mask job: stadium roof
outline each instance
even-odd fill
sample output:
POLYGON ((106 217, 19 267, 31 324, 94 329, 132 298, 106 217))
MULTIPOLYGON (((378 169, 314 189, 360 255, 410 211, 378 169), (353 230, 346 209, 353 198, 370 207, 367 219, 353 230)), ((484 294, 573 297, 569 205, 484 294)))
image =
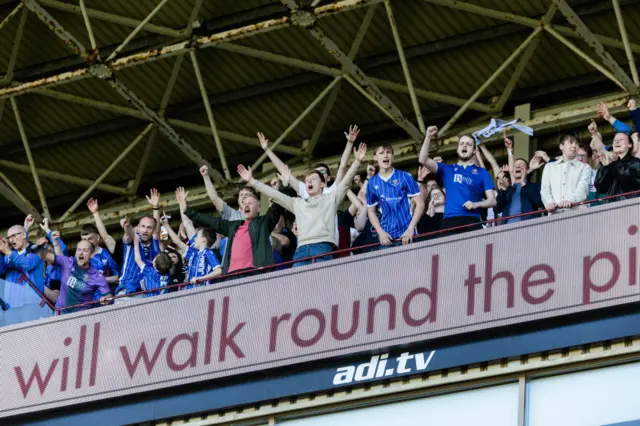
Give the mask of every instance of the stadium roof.
POLYGON ((222 188, 235 176, 235 165, 243 161, 259 168, 265 160, 254 133, 264 131, 284 160, 302 167, 315 159, 335 156, 344 148, 342 132, 352 123, 361 125, 365 141, 404 140, 408 155, 424 132, 423 121, 440 125, 449 137, 492 116, 512 116, 515 105, 532 103, 532 109, 549 111, 537 124, 555 128, 566 118, 592 114, 584 105, 571 105, 554 110, 548 107, 606 94, 623 106, 622 96, 638 92, 638 77, 632 55, 640 52, 640 0, 464 0, 281 0, 188 0, 109 0, 0 0, 0 70, 5 73, 0 85, 0 164, 2 227, 10 225, 33 208, 72 230, 87 216, 83 203, 90 194, 111 203, 113 216, 142 209, 132 201, 154 185, 166 191, 177 184, 200 184, 197 166, 207 162, 220 172, 213 177, 222 188), (621 29, 619 15, 628 25, 621 29))

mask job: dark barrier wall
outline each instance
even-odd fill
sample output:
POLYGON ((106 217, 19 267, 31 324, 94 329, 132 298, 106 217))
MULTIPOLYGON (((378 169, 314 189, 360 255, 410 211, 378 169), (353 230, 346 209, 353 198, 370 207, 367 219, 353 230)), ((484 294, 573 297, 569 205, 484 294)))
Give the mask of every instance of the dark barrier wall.
POLYGON ((547 218, 368 254, 307 267, 241 279, 212 287, 112 306, 0 329, 0 384, 0 414, 5 416, 107 398, 369 350, 419 342, 440 337, 639 301, 637 251, 639 243, 640 203, 629 201, 557 215, 547 218))

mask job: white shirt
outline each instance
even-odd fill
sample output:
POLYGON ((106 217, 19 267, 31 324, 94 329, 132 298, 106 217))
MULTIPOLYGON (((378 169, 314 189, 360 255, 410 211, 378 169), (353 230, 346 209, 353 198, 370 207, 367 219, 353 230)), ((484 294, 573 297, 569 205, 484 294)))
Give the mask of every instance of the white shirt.
POLYGON ((581 162, 576 159, 568 161, 562 157, 558 157, 557 161, 548 163, 544 168, 542 177, 541 190, 541 197, 542 201, 545 206, 553 203, 558 204, 566 201, 573 203, 581 202, 586 200, 590 189, 592 175, 592 171, 590 166, 581 162))

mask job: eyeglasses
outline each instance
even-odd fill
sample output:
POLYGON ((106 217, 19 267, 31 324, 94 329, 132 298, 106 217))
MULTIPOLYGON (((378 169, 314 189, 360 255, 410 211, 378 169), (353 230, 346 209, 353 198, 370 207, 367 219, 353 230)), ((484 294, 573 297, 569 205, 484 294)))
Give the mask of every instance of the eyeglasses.
POLYGON ((7 236, 7 239, 10 240, 20 235, 24 234, 24 232, 20 232, 10 235, 7 236))
POLYGON ((585 154, 577 154, 577 158, 586 159, 588 156, 585 154))

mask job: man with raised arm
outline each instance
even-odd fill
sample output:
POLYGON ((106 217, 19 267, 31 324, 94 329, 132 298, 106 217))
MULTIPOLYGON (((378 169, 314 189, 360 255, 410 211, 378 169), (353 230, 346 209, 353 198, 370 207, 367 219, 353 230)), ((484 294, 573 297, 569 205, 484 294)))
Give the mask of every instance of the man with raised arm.
MULTIPOLYGON (((140 270, 135 260, 134 245, 134 228, 126 217, 121 220, 121 225, 124 231, 123 241, 123 259, 120 276, 119 284, 116 290, 116 295, 122 295, 137 292, 141 290, 140 270)), ((153 217, 145 216, 140 219, 137 227, 137 231, 140 236, 140 251, 144 261, 151 263, 160 251, 160 211, 159 207, 160 195, 156 189, 152 189, 150 196, 146 197, 153 210, 153 217)), ((124 301, 130 298, 120 298, 115 301, 118 302, 124 301)), ((146 297, 143 295, 138 295, 132 297, 146 297)))
POLYGON ((450 230, 447 234, 451 235, 469 231, 482 229, 480 210, 495 207, 497 203, 492 179, 486 169, 476 166, 473 162, 474 155, 477 148, 475 140, 471 136, 463 135, 458 138, 457 152, 458 162, 452 165, 434 161, 430 156, 429 150, 431 140, 437 137, 439 129, 435 126, 430 126, 427 130, 419 157, 419 162, 442 180, 446 193, 446 199, 444 217, 442 224, 442 229, 459 228, 450 230))
MULTIPOLYGON (((52 239, 56 254, 49 253, 43 254, 43 258, 48 262, 59 267, 61 272, 61 282, 60 291, 55 306, 59 309, 90 302, 94 299, 94 293, 100 294, 101 303, 106 303, 106 299, 111 296, 110 289, 103 275, 92 265, 91 261, 95 246, 87 240, 83 240, 78 243, 74 257, 68 257, 63 255, 58 242, 61 234, 56 231, 52 233, 52 239)), ((65 314, 90 309, 94 305, 87 305, 69 309, 63 309, 60 313, 65 314)))
POLYGON ((41 296, 31 287, 30 282, 44 295, 44 263, 38 254, 34 253, 28 241, 25 228, 21 225, 13 225, 7 232, 7 239, 0 238, 0 275, 5 275, 4 302, 12 306, 4 315, 6 325, 19 323, 52 315, 50 310, 40 308, 41 296))
MULTIPOLYGON (((316 164, 313 168, 323 175, 326 184, 322 193, 329 193, 335 190, 337 186, 343 179, 346 171, 349 158, 351 151, 360 131, 357 125, 349 126, 349 132, 344 132, 347 142, 343 152, 338 170, 334 180, 330 185, 331 175, 330 170, 326 164, 316 164)), ((258 133, 258 138, 263 149, 280 174, 283 174, 286 166, 272 150, 268 146, 268 140, 263 133, 258 133)), ((290 186, 296 191, 301 198, 306 199, 309 195, 306 190, 305 184, 297 179, 293 176, 291 176, 290 186)))
MULTIPOLYGON (((513 142, 505 133, 504 138, 508 153, 509 159, 509 167, 513 181, 512 185, 504 189, 498 190, 497 205, 493 210, 498 214, 502 213, 505 216, 515 216, 540 210, 544 207, 540 195, 541 191, 540 184, 527 182, 527 177, 529 166, 528 162, 522 158, 514 159, 513 152, 513 142)), ((514 223, 540 216, 539 215, 529 215, 507 219, 506 223, 514 223)))
POLYGON ((214 206, 224 220, 243 220, 244 216, 242 212, 243 204, 244 200, 248 197, 255 197, 255 193, 252 188, 245 187, 240 190, 238 194, 238 209, 236 210, 230 207, 218 194, 209 174, 208 167, 205 165, 200 168, 200 172, 203 178, 206 190, 207 193, 214 206))
POLYGON ((544 205, 548 212, 554 212, 560 209, 570 208, 573 203, 578 203, 586 200, 589 194, 589 190, 591 182, 591 169, 589 165, 581 162, 577 159, 577 155, 579 147, 579 143, 576 136, 566 134, 559 137, 559 144, 562 155, 557 158, 556 161, 548 163, 543 170, 541 186, 541 197, 544 205))
POLYGON ((150 297, 165 293, 167 291, 161 289, 171 284, 171 273, 172 261, 169 255, 164 252, 160 252, 155 256, 151 262, 143 258, 141 248, 141 238, 137 231, 133 234, 134 259, 136 264, 139 269, 139 274, 141 289, 146 291, 151 290, 157 290, 159 291, 148 292, 140 297, 150 297))
MULTIPOLYGON (((355 160, 342 180, 336 185, 334 190, 327 194, 322 194, 326 185, 323 175, 316 170, 309 171, 305 179, 305 190, 308 195, 306 200, 299 197, 290 197, 254 179, 251 170, 239 164, 238 171, 242 179, 257 190, 263 193, 288 210, 295 214, 298 231, 298 246, 294 256, 294 260, 302 259, 312 256, 327 254, 335 250, 337 243, 335 236, 334 222, 340 203, 344 198, 349 185, 366 154, 366 144, 360 144, 359 148, 354 150, 355 160)), ((283 184, 291 181, 289 168, 285 166, 281 173, 283 184)), ((312 260, 303 260, 295 263, 293 267, 302 266, 312 263, 312 260)), ((315 259, 316 263, 333 259, 331 254, 315 259)))
POLYGON ((255 268, 259 268, 274 264, 274 258, 271 243, 271 233, 276 226, 285 209, 274 202, 265 215, 260 216, 260 201, 255 193, 251 193, 242 203, 242 209, 243 219, 231 221, 209 215, 202 214, 187 206, 187 194, 176 192, 176 196, 180 208, 194 223, 203 225, 210 228, 216 232, 228 237, 222 263, 222 270, 223 274, 231 273, 250 272, 255 268))

